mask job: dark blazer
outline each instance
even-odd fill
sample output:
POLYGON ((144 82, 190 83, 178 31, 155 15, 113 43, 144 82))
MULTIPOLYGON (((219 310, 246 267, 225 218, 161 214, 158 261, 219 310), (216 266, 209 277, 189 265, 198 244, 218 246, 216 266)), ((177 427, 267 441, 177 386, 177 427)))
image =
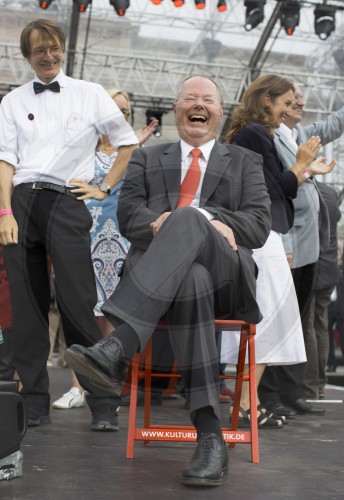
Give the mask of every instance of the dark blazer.
POLYGON ((294 211, 292 199, 297 195, 298 182, 296 177, 292 172, 284 170, 276 149, 272 135, 268 131, 265 126, 258 123, 250 123, 239 132, 237 136, 233 139, 233 143, 251 150, 262 155, 263 159, 263 166, 264 174, 271 202, 272 229, 283 234, 287 233, 293 224, 294 216, 294 211))
MULTIPOLYGON (((231 227, 236 239, 243 274, 244 302, 238 317, 254 322, 260 318, 259 311, 255 301, 255 285, 256 267, 249 249, 261 247, 265 242, 269 234, 271 221, 270 212, 270 202, 263 175, 261 157, 238 146, 220 144, 216 142, 210 156, 202 187, 200 206, 213 214, 214 218, 231 227)), ((181 178, 181 150, 179 142, 174 144, 165 144, 137 149, 133 152, 122 188, 119 201, 118 218, 121 232, 131 243, 128 258, 133 265, 149 246, 153 236, 150 226, 162 213, 174 210, 178 201, 181 178)))
POLYGON ((315 282, 315 289, 320 290, 333 287, 339 282, 339 268, 337 258, 338 251, 337 228, 337 223, 341 217, 341 213, 338 207, 337 193, 333 188, 321 182, 317 182, 317 186, 328 208, 330 237, 328 249, 320 251, 319 259, 316 265, 315 282))

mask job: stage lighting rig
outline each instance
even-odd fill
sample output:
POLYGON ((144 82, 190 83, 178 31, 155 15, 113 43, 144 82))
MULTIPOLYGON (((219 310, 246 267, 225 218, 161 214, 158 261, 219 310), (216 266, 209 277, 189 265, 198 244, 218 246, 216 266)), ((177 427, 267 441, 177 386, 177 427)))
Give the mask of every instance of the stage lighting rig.
POLYGON ((294 33, 295 29, 299 24, 300 18, 300 10, 301 6, 300 3, 293 1, 287 1, 283 3, 280 12, 280 19, 281 25, 284 29, 287 35, 291 35, 294 33))
POLYGON ((156 138, 160 138, 162 134, 162 116, 164 113, 164 111, 160 109, 147 109, 145 115, 146 113, 146 124, 148 125, 152 122, 153 118, 158 120, 158 124, 153 134, 156 138))
POLYGON ((110 0, 110 3, 114 8, 117 14, 122 17, 123 16, 125 15, 126 11, 130 6, 130 1, 128 0, 110 0))
POLYGON ((245 0, 244 4, 246 8, 246 13, 245 24, 244 26, 246 31, 250 31, 253 29, 264 20, 264 6, 267 0, 258 0, 254 1, 250 0, 245 0))
POLYGON ((206 1, 204 0, 194 0, 195 2, 195 4, 196 8, 200 10, 205 8, 206 1))
POLYGON ((217 10, 220 12, 223 12, 227 10, 227 5, 226 0, 218 0, 217 6, 217 10))
POLYGON ((40 8, 45 10, 49 7, 53 0, 39 0, 39 2, 40 8))
POLYGON ((314 11, 314 26, 315 32, 321 40, 326 40, 331 34, 335 29, 335 8, 333 7, 322 5, 317 5, 314 11))
POLYGON ((82 13, 86 11, 89 4, 90 5, 92 2, 92 0, 74 0, 74 3, 77 5, 78 9, 79 12, 82 13))

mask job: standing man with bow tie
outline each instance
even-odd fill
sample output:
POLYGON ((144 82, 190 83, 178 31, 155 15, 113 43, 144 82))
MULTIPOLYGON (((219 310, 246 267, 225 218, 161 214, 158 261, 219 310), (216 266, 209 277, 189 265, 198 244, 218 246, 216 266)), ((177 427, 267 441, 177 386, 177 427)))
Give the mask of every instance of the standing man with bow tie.
MULTIPOLYGON (((23 30, 20 41, 22 53, 35 72, 34 80, 14 90, 3 98, 0 108, 0 242, 4 245, 5 261, 10 285, 13 313, 14 365, 19 374, 23 387, 21 394, 25 399, 29 427, 50 422, 49 414, 50 402, 48 373, 46 366, 50 345, 48 330, 48 316, 50 297, 47 257, 50 257, 54 269, 57 299, 67 345, 76 342, 89 347, 102 337, 93 310, 97 300, 95 280, 91 261, 89 231, 93 221, 83 201, 88 198, 105 199, 124 174, 131 153, 138 141, 132 129, 117 106, 104 89, 99 85, 67 77, 61 69, 65 43, 64 33, 59 25, 48 19, 40 19, 29 23, 23 30), (86 194, 73 186, 73 180, 91 181, 93 177, 95 148, 100 134, 106 135, 119 153, 113 166, 100 188, 90 187, 86 194)), ((96 386, 85 377, 79 376, 79 382, 88 391, 87 400, 92 413, 92 430, 118 430, 117 408, 119 399, 106 390, 96 386)))
POLYGON ((122 278, 114 293, 101 309, 117 329, 111 335, 91 348, 75 345, 66 350, 66 359, 72 368, 106 389, 119 394, 126 375, 128 364, 136 351, 143 349, 161 317, 165 317, 178 367, 183 379, 190 417, 197 430, 198 444, 189 468, 184 471, 182 478, 184 485, 216 486, 221 484, 228 467, 228 451, 222 437, 218 396, 219 390, 219 365, 215 337, 214 316, 243 319, 257 323, 261 317, 255 298, 255 266, 250 248, 262 247, 270 231, 270 201, 265 183, 260 155, 236 146, 219 144, 216 140, 223 115, 223 104, 220 90, 215 82, 207 77, 196 76, 187 78, 180 86, 174 105, 174 114, 180 138, 180 142, 144 148, 134 151, 122 189, 119 202, 118 217, 121 231, 131 243, 122 278))

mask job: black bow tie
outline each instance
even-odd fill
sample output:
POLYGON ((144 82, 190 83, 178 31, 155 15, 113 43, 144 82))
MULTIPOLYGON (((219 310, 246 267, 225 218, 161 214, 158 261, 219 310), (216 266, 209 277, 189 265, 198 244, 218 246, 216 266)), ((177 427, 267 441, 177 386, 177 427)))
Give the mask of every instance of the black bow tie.
POLYGON ((46 90, 50 90, 54 92, 60 92, 60 86, 58 81, 56 81, 49 84, 42 84, 38 82, 33 82, 33 86, 35 94, 38 94, 43 92, 46 90))

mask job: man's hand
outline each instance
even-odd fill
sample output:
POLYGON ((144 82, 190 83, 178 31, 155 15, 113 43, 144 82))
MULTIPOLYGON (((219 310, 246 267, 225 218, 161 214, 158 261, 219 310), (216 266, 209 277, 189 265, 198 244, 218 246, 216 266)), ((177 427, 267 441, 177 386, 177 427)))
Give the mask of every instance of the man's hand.
POLYGON ((99 188, 91 185, 80 179, 74 179, 69 182, 70 185, 75 186, 75 189, 71 189, 71 192, 75 194, 81 194, 76 198, 79 200, 84 200, 92 198, 99 200, 103 200, 108 197, 107 193, 102 192, 99 188))
POLYGON ((0 244, 7 245, 14 244, 18 244, 18 226, 16 221, 12 214, 7 214, 0 217, 0 244))
POLYGON ((228 226, 217 220, 211 220, 210 222, 215 228, 227 241, 233 250, 236 251, 237 247, 233 231, 228 226))
POLYGON ((166 212, 159 216, 154 222, 150 224, 150 228, 151 227, 153 232, 153 236, 155 236, 159 230, 164 221, 165 221, 170 214, 172 212, 166 212))

